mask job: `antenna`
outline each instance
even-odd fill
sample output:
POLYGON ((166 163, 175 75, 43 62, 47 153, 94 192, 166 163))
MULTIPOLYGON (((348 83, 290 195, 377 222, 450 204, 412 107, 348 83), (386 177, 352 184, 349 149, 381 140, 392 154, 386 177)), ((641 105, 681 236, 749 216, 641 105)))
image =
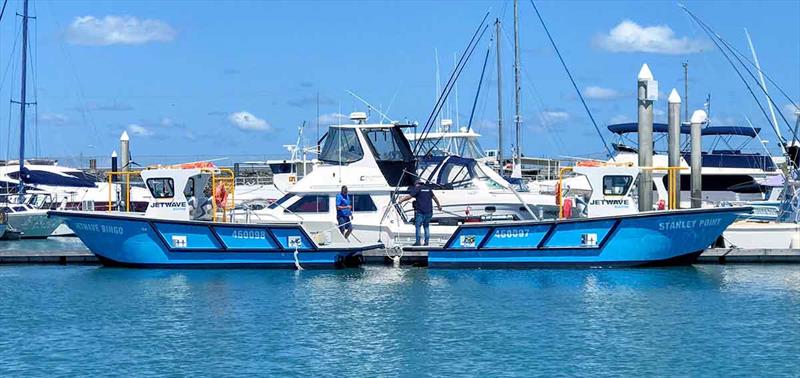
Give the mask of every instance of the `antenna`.
POLYGON ((394 121, 388 116, 373 106, 368 102, 367 101, 356 94, 349 90, 346 90, 346 92, 367 106, 369 110, 373 110, 377 113, 382 117, 382 121, 384 119, 391 123, 394 121))
POLYGON ((684 71, 684 101, 683 99, 684 107, 684 122, 689 122, 689 118, 688 91, 688 62, 683 62, 682 64, 684 71))

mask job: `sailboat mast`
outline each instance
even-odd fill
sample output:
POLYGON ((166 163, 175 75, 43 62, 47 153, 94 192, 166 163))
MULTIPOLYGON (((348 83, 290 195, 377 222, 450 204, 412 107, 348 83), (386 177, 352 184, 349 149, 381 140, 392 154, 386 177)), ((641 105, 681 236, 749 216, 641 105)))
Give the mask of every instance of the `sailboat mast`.
POLYGON ((501 23, 499 18, 497 18, 495 23, 496 29, 496 49, 497 71, 497 94, 498 116, 498 155, 497 157, 500 168, 500 172, 502 175, 503 165, 503 158, 504 154, 503 145, 503 124, 502 95, 502 75, 501 52, 501 23))
POLYGON ((521 159, 520 128, 521 124, 520 111, 520 96, 521 92, 520 81, 520 64, 519 41, 518 0, 514 0, 514 38, 515 60, 514 70, 515 72, 515 137, 516 159, 516 164, 521 171, 521 159))
POLYGON ((19 174, 18 185, 19 201, 21 204, 24 200, 24 188, 25 188, 23 171, 24 167, 25 151, 25 129, 26 107, 26 83, 28 28, 28 0, 24 0, 23 11, 23 27, 22 31, 21 78, 20 113, 20 130, 19 161, 19 174))

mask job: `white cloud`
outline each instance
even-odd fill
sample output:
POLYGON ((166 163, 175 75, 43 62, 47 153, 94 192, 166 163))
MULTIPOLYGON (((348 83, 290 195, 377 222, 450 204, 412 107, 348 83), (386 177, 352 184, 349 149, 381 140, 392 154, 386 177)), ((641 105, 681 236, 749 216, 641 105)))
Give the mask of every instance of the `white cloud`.
POLYGON ((540 114, 540 118, 543 124, 548 124, 564 122, 570 119, 569 113, 562 111, 545 111, 540 114))
POLYGON ((62 125, 66 124, 70 119, 65 115, 57 113, 44 113, 39 116, 39 120, 46 124, 58 125, 62 125))
POLYGON ((338 113, 330 113, 326 114, 320 115, 318 121, 320 125, 325 126, 341 124, 347 124, 349 120, 349 116, 344 114, 338 113))
POLYGON ((228 118, 231 123, 235 126, 242 130, 259 131, 267 131, 271 130, 271 125, 266 121, 257 117, 253 114, 244 110, 239 112, 231 113, 228 118))
POLYGON ((710 44, 704 40, 676 36, 674 31, 668 25, 650 26, 642 26, 630 20, 624 20, 606 34, 595 37, 594 45, 612 52, 641 52, 665 54, 685 54, 701 52, 710 48, 710 44))
POLYGON ((800 111, 800 107, 797 106, 791 103, 789 103, 784 105, 783 110, 786 116, 787 120, 792 121, 796 120, 797 116, 796 112, 800 111))
POLYGON ((177 33, 172 27, 163 21, 152 19, 140 19, 130 16, 109 16, 98 18, 91 16, 84 16, 76 17, 67 28, 65 35, 67 41, 72 44, 81 45, 102 46, 120 44, 134 45, 152 42, 168 42, 174 40, 177 33))
POLYGON ((136 124, 131 124, 127 126, 127 131, 132 134, 136 136, 148 137, 153 135, 153 132, 149 129, 143 126, 136 124))
POLYGON ((595 86, 590 86, 583 89, 583 94, 586 98, 598 100, 607 100, 614 99, 620 97, 620 93, 612 89, 595 86))

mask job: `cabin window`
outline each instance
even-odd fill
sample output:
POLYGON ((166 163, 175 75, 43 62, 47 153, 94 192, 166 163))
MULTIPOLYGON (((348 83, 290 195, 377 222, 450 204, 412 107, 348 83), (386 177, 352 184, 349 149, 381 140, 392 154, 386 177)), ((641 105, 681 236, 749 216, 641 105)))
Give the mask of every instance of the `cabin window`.
POLYGON ((405 161, 411 159, 412 155, 410 148, 407 144, 398 130, 394 128, 383 128, 379 129, 373 129, 365 130, 364 134, 369 141, 371 147, 378 161, 405 161))
POLYGON ((187 182, 186 186, 184 190, 184 195, 187 199, 193 196, 194 196, 194 187, 195 181, 194 183, 194 178, 189 178, 187 182))
POLYGON ((353 207, 353 211, 358 212, 370 212, 377 211, 377 208, 370 195, 362 194, 357 194, 351 196, 352 203, 353 207))
POLYGON ((331 127, 328 132, 326 139, 319 156, 319 160, 325 162, 332 164, 347 164, 363 159, 363 151, 356 133, 355 129, 351 128, 331 127))
POLYGON ((294 213, 327 213, 329 210, 329 203, 328 196, 324 195, 308 195, 302 197, 296 202, 288 207, 287 210, 294 213))
POLYGON ((608 176, 603 176, 603 195, 624 195, 627 191, 633 179, 631 176, 625 176, 612 175, 608 176))
POLYGON ((473 189, 475 186, 469 165, 467 164, 450 163, 448 162, 441 170, 439 174, 439 184, 444 186, 449 189, 473 189))
POLYGON ((151 193, 154 198, 170 198, 174 197, 174 182, 172 178, 152 178, 147 180, 147 185, 151 193))
POLYGON ((23 212, 27 210, 25 207, 21 206, 16 206, 14 207, 13 208, 14 212, 23 212))
POLYGON ((289 199, 294 197, 294 194, 289 193, 291 194, 286 194, 277 200, 272 203, 267 207, 270 209, 274 209, 280 207, 282 207, 282 204, 289 200, 289 199))

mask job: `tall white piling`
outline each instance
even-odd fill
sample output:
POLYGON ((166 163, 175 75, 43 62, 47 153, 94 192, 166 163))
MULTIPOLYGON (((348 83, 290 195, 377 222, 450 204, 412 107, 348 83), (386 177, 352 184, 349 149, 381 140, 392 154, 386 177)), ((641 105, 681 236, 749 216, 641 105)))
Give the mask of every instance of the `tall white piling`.
POLYGON ((638 161, 639 167, 642 168, 639 183, 638 198, 639 211, 648 211, 653 210, 653 182, 652 178, 653 142, 653 102, 657 100, 658 90, 658 86, 647 64, 643 64, 637 78, 638 96, 638 161))
MULTIPOLYGON (((681 98, 676 89, 673 88, 668 99, 668 163, 669 167, 679 167, 681 159, 680 151, 681 107, 681 98)), ((670 169, 668 175, 673 191, 669 193, 670 199, 670 208, 680 208, 680 176, 681 172, 678 170, 670 169)))
MULTIPOLYGON (((121 166, 121 171, 126 172, 130 170, 130 151, 129 147, 130 141, 129 136, 125 130, 120 137, 121 166)), ((122 183, 123 186, 120 191, 122 201, 120 204, 121 208, 120 210, 128 208, 129 198, 128 187, 129 189, 130 179, 129 175, 125 174, 122 183)))
POLYGON ((692 114, 691 121, 691 157, 690 161, 691 177, 691 208, 700 208, 702 204, 702 181, 701 130, 702 126, 707 120, 707 113, 703 110, 697 110, 692 114))

